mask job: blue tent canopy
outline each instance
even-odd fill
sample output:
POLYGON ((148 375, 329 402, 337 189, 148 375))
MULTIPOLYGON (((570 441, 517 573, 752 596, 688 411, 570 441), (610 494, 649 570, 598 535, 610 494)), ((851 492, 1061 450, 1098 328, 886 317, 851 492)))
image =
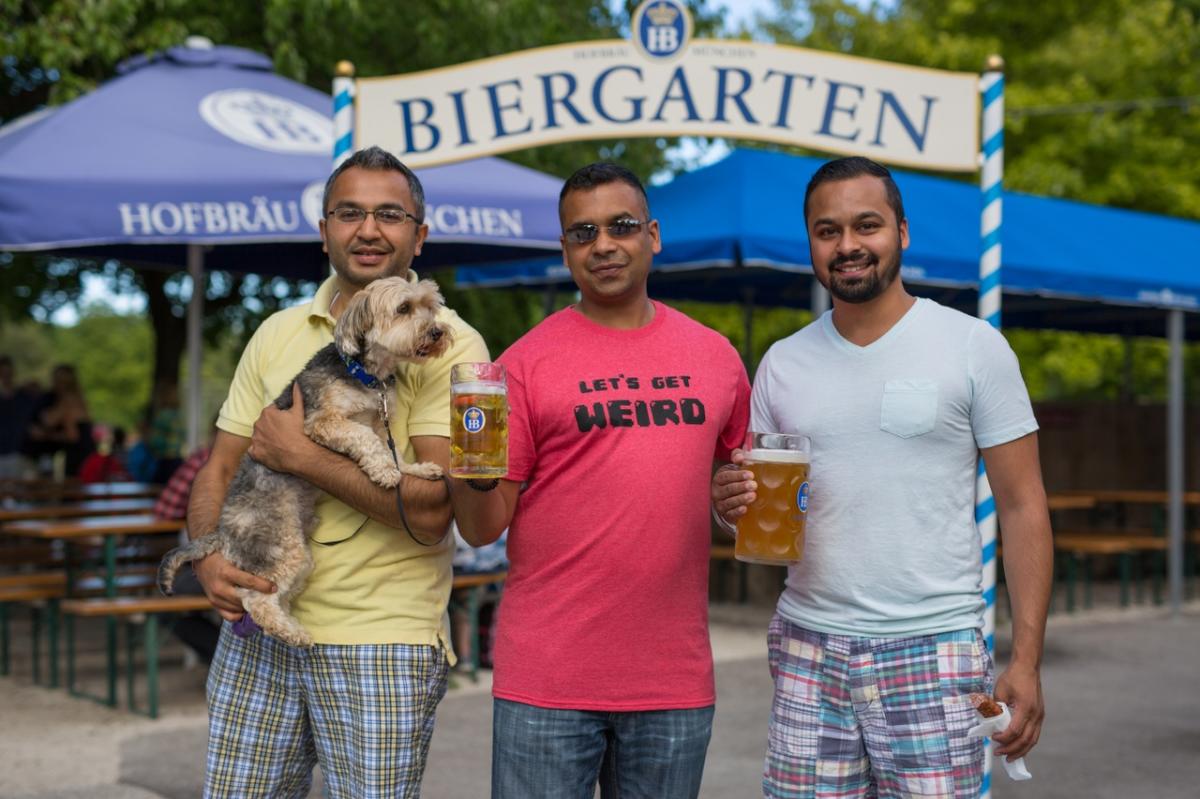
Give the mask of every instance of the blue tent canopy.
MULTIPOLYGON (((1003 251, 1004 325, 1049 327, 1163 335, 1163 309, 1200 310, 1200 271, 1183 259, 1158 262, 1151 270, 1144 266, 1146 242, 1170 242, 1170 249, 1185 253, 1200 251, 1200 223, 1007 191, 1004 201, 1003 251)), ((720 301, 743 300, 749 295, 761 305, 808 305, 811 268, 802 208, 805 186, 824 159, 753 150, 735 150, 725 159, 648 190, 652 213, 662 225, 663 252, 656 258, 651 286, 656 297, 720 301)), ((894 170, 909 221, 911 246, 904 254, 905 283, 920 293, 974 313, 978 278, 981 197, 977 185, 894 170)), ((459 285, 539 285, 571 282, 560 257, 546 257, 512 264, 458 269, 459 285)))
MULTIPOLYGON (((318 279, 328 274, 328 262, 318 245, 323 186, 331 170, 333 143, 330 96, 272 73, 272 62, 263 55, 235 47, 214 47, 206 40, 189 40, 189 44, 122 63, 117 77, 67 105, 30 114, 0 129, 0 250, 49 251, 68 256, 117 258, 129 263, 185 267, 198 280, 205 268, 318 279)), ((421 271, 474 261, 526 257, 557 249, 557 179, 498 159, 481 159, 422 171, 430 236, 415 265, 421 271)), ((200 441, 200 316, 203 293, 195 293, 189 306, 189 445, 200 441)))
MULTIPOLYGON (((274 74, 268 57, 238 47, 203 47, 182 46, 122 63, 119 76, 67 105, 34 113, 0 129, 0 250, 35 250, 183 266, 189 244, 215 245, 206 256, 206 267, 316 278, 329 269, 317 243, 322 187, 331 169, 333 138, 330 96, 274 74)), ((421 171, 432 234, 417 268, 535 255, 557 247, 557 179, 499 159, 483 159, 421 171)))

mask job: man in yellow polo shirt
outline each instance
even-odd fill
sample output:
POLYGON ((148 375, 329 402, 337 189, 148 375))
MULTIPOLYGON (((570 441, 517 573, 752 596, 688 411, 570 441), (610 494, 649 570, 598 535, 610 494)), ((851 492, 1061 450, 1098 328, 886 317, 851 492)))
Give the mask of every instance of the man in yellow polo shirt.
MULTIPOLYGON (((311 303, 275 313, 257 330, 243 354, 218 420, 211 458, 196 478, 188 510, 188 529, 193 538, 213 531, 229 484, 244 453, 273 469, 298 475, 325 491, 317 506, 319 521, 312 543, 314 570, 292 610, 317 641, 310 649, 293 648, 260 633, 243 634, 247 625, 236 589, 274 590, 269 582, 238 569, 217 553, 194 565, 209 598, 226 621, 208 679, 209 731, 205 797, 307 796, 313 765, 319 761, 331 795, 338 797, 417 797, 438 702, 445 692, 451 650, 444 617, 452 579, 453 540, 445 536, 452 514, 443 482, 404 477, 401 487, 404 517, 397 510, 395 492, 377 487, 347 458, 315 444, 303 434, 301 404, 283 412, 270 404, 316 351, 332 341, 333 324, 354 293, 378 277, 417 276, 408 268, 426 237, 423 190, 417 177, 391 154, 374 147, 356 153, 335 170, 326 183, 320 231, 335 275, 324 282, 311 303)), ((444 357, 406 368, 396 376, 397 400, 390 409, 390 428, 404 459, 449 465, 449 371, 454 362, 488 360, 487 348, 477 333, 448 308, 441 313, 454 332, 454 346, 444 357)))

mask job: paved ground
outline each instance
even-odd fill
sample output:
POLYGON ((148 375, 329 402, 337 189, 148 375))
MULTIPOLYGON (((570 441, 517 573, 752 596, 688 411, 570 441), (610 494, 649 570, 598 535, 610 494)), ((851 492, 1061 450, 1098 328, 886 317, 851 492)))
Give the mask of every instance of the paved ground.
MULTIPOLYGON (((1128 799, 1192 799, 1200 794, 1200 692, 1195 689, 1200 657, 1200 604, 1192 603, 1178 620, 1153 607, 1052 616, 1044 672, 1049 717, 1040 746, 1027 761, 1035 780, 1020 785, 997 773, 994 795, 998 799, 1128 799)), ((204 745, 203 668, 181 669, 180 650, 174 645, 164 654, 163 717, 155 722, 31 685, 26 656, 18 649, 18 673, 0 680, 0 799, 151 799, 199 796, 204 745)), ((751 799, 757 796, 770 696, 763 634, 770 609, 717 604, 713 609, 713 637, 718 666, 718 709, 702 794, 705 799, 751 799)), ((441 706, 423 794, 428 799, 470 799, 487 796, 490 752, 490 700, 486 673, 476 686, 461 677, 441 706)), ((90 646, 83 676, 98 688, 98 649, 90 646)), ((18 645, 27 639, 20 625, 13 632, 18 645)), ((1008 643, 1002 634, 998 641, 1002 660, 1008 643)))

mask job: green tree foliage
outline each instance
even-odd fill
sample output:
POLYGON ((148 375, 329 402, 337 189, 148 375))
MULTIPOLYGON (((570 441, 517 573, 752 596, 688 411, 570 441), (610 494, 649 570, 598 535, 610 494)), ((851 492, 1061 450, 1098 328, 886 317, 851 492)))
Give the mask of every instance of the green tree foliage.
POLYGON ((990 53, 1004 56, 1006 85, 1005 188, 1171 215, 1200 219, 1200 161, 1194 154, 1200 135, 1200 71, 1195 67, 1200 48, 1200 4, 1193 0, 1021 0, 898 0, 867 5, 846 0, 776 0, 776 11, 760 21, 757 33, 780 42, 923 66, 964 71, 980 71, 990 53))
MULTIPOLYGON (((1200 75, 1200 2, 1189 0, 902 0, 866 3, 847 0, 777 0, 773 12, 760 15, 752 33, 759 38, 890 61, 962 71, 980 71, 990 53, 1004 56, 1006 85, 1005 188, 1200 220, 1200 75)), ((1167 350, 1164 341, 1038 331, 1005 331, 1019 357, 1032 394, 1038 399, 1164 399, 1167 350)), ((1200 347, 1188 347, 1189 395, 1200 389, 1200 347)), ((1147 242, 1147 254, 1154 245, 1170 252, 1171 242, 1147 242)), ((1046 220, 1045 235, 1052 242, 1055 220, 1046 220)))
MULTIPOLYGON (((68 327, 27 321, 6 324, 0 331, 3 336, 3 351, 13 357, 18 383, 36 383, 42 390, 47 389, 52 368, 59 363, 75 366, 93 421, 109 426, 120 426, 133 433, 146 413, 152 386, 148 365, 153 355, 154 337, 149 319, 135 314, 118 314, 102 303, 84 308, 77 324, 68 327)), ((205 352, 202 367, 203 405, 214 412, 224 399, 242 344, 237 336, 229 334, 220 338, 205 352)))
MULTIPOLYGON (((203 35, 217 43, 240 46, 269 54, 281 74, 328 92, 338 60, 352 60, 360 78, 424 70, 539 46, 596 38, 620 38, 629 15, 612 13, 608 4, 581 0, 547 3, 537 0, 439 0, 402 4, 385 0, 266 0, 260 4, 231 0, 55 0, 46 2, 0 0, 0 122, 40 108, 70 101, 115 75, 117 64, 129 57, 179 44, 189 35, 203 35)), ((57 259, 34 255, 0 254, 0 319, 47 319, 58 307, 79 302, 83 272, 101 273, 116 285, 146 293, 155 336, 153 376, 171 381, 180 374, 188 282, 182 275, 108 262, 57 259)), ((230 327, 245 338, 265 315, 314 289, 309 285, 215 273, 207 279, 205 335, 211 345, 230 327)), ((580 165, 602 157, 616 158, 645 176, 662 167, 666 141, 632 140, 570 143, 511 154, 512 160, 564 177, 580 165)), ((459 305, 476 310, 481 328, 523 324, 540 315, 540 297, 491 293, 461 295, 459 305)), ((719 25, 718 15, 701 0, 693 0, 697 35, 710 35, 719 25)), ((512 332, 497 331, 497 340, 506 341, 512 332)))
POLYGON ((788 308, 753 307, 750 325, 750 346, 748 352, 746 341, 746 306, 737 303, 717 304, 703 302, 669 301, 669 305, 698 320, 726 336, 742 356, 751 377, 765 353, 773 343, 792 334, 812 320, 811 312, 788 308))
POLYGON ((78 324, 70 327, 29 323, 6 325, 4 329, 5 347, 13 358, 19 382, 36 381, 43 389, 49 386, 50 371, 59 363, 75 366, 93 421, 124 427, 132 431, 150 393, 150 372, 147 367, 153 350, 153 337, 149 322, 141 317, 117 314, 104 305, 85 307, 78 324))
MULTIPOLYGON (((1151 338, 1123 338, 1113 335, 1095 335, 1051 331, 1005 330, 1004 335, 1017 354, 1026 383, 1034 400, 1057 400, 1061 399, 1143 401, 1165 402, 1167 395, 1168 344, 1163 340, 1151 338)), ((1187 345, 1184 352, 1185 394, 1190 399, 1200 395, 1200 345, 1187 345)))
MULTIPOLYGON (((1006 187, 1014 189, 1200 219, 1199 103, 1200 0, 881 0, 777 0, 774 11, 759 16, 752 32, 757 38, 931 67, 977 72, 989 54, 999 52, 1007 61, 1006 187)), ((363 77, 429 69, 533 47, 592 38, 621 38, 636 0, 625 0, 622 14, 591 0, 445 0, 400 4, 383 0, 45 0, 0 0, 0 121, 71 100, 113 76, 120 60, 180 43, 189 34, 268 53, 281 73, 327 92, 336 62, 348 58, 363 77)), ((46 319, 56 308, 79 301, 82 271, 104 274, 117 290, 144 291, 150 299, 155 375, 180 374, 187 282, 182 276, 111 263, 0 254, 0 321, 25 318, 46 319)), ((1160 396, 1165 352, 1161 342, 1009 330, 1036 397, 1160 396)), ((313 290, 311 285, 217 274, 207 284, 206 340, 231 359, 263 316, 313 290)), ((546 299, 539 292, 455 291, 448 275, 436 275, 451 305, 483 332, 496 355, 542 316, 546 299)), ((597 156, 618 158, 644 176, 663 168, 666 140, 631 140, 563 144, 510 154, 514 161, 561 176, 597 156)), ((754 318, 751 366, 770 342, 795 330, 808 314, 758 309, 754 318)), ((687 303, 680 306, 721 331, 744 350, 742 308, 687 303)), ((691 0, 698 36, 712 36, 720 25, 719 1, 691 0)), ((1196 374, 1200 350, 1189 349, 1189 374, 1196 374)), ((17 327, 0 327, 7 351, 17 327)), ((555 307, 571 299, 560 292, 555 307)))

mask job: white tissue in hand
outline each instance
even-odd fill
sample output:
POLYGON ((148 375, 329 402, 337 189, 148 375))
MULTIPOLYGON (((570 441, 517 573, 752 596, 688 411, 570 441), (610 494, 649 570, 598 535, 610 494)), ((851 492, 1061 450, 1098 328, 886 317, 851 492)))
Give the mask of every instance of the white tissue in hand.
MULTIPOLYGON (((1002 709, 1002 714, 987 719, 976 711, 976 714, 981 721, 967 731, 967 737, 988 737, 1007 728, 1011 720, 1011 714, 1007 705, 1002 702, 996 702, 1002 709)), ((1005 758, 1001 758, 1001 762, 1008 776, 1015 781, 1021 781, 1033 778, 1025 766, 1023 757, 1010 761, 1005 758)))

